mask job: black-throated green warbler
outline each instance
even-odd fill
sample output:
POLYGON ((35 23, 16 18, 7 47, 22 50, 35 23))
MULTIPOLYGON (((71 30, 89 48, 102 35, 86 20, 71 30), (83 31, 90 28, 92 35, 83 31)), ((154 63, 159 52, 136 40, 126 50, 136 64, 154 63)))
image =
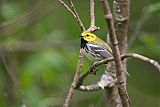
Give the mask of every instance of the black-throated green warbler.
POLYGON ((109 45, 110 44, 108 44, 101 39, 99 38, 94 34, 90 32, 84 32, 80 35, 81 39, 81 48, 82 48, 85 55, 88 59, 92 61, 106 59, 104 58, 112 57, 112 50, 109 45))
MULTIPOLYGON (((94 61, 100 60, 114 56, 112 54, 112 50, 110 46, 108 45, 110 44, 108 44, 101 39, 99 38, 94 34, 90 32, 84 32, 80 35, 81 39, 81 48, 82 48, 85 55, 89 60, 94 61)), ((130 76, 124 67, 123 66, 125 73, 126 71, 126 74, 130 76)))

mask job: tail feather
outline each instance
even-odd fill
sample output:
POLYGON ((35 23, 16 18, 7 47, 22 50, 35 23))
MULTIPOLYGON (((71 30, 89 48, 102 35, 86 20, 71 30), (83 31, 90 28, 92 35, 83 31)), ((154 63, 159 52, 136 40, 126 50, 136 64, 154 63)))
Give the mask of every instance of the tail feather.
POLYGON ((125 68, 123 64, 124 73, 125 72, 130 78, 131 76, 130 75, 125 68))

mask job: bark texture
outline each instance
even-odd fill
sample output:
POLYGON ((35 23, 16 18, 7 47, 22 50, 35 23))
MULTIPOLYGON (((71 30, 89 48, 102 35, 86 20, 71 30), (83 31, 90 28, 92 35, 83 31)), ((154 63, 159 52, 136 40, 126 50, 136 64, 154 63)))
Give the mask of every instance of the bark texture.
MULTIPOLYGON (((118 42, 118 46, 120 51, 120 54, 123 54, 127 52, 128 45, 127 40, 128 24, 130 8, 130 0, 114 0, 113 3, 114 22, 117 38, 118 42)), ((106 98, 107 102, 106 100, 108 106, 111 107, 122 107, 122 105, 118 91, 118 87, 116 86, 113 87, 109 89, 106 89, 106 93, 107 99, 106 98)), ((110 63, 112 64, 108 64, 107 71, 109 72, 113 72, 111 73, 115 74, 115 67, 114 63, 110 63)), ((127 75, 123 74, 123 78, 125 82, 123 83, 126 87, 126 76, 127 75)), ((126 60, 124 60, 123 62, 125 69, 126 67, 126 60)))

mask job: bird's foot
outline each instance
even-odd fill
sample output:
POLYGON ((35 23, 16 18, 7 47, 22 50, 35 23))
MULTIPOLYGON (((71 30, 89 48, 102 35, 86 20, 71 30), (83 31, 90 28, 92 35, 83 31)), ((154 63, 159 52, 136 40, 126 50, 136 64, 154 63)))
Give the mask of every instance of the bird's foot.
POLYGON ((91 70, 90 71, 91 74, 96 75, 96 74, 98 70, 98 69, 95 68, 91 70))

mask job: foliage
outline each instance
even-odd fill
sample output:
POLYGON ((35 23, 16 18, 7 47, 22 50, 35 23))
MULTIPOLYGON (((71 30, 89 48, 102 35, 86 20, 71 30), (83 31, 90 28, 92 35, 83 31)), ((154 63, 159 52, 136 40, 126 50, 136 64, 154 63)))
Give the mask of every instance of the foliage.
MULTIPOLYGON (((73 78, 74 73, 76 69, 78 53, 80 42, 78 35, 81 33, 75 21, 59 3, 55 1, 45 0, 34 0, 36 1, 28 0, 11 0, 0 3, 0 23, 1 21, 0 30, 1 34, 0 47, 0 54, 7 57, 7 66, 14 75, 16 75, 16 79, 20 82, 18 85, 14 84, 12 78, 4 68, 4 64, 1 60, 0 69, 0 107, 17 107, 26 105, 30 107, 60 107, 63 102, 68 89, 73 78), (31 11, 31 14, 27 13, 31 11)), ((132 27, 133 22, 137 22, 142 14, 146 17, 141 30, 140 28, 140 35, 133 45, 129 52, 137 52, 154 58, 159 60, 160 50, 159 41, 160 39, 159 34, 160 22, 159 20, 160 2, 157 0, 148 1, 142 0, 142 5, 139 0, 135 0, 131 10, 131 25, 128 27, 132 27), (147 4, 149 6, 145 9, 144 13, 139 13, 147 4)), ((132 77, 128 79, 128 84, 129 94, 132 100, 132 106, 138 107, 139 106, 144 107, 148 106, 157 107, 160 103, 160 85, 158 85, 160 81, 159 74, 155 69, 148 65, 135 60, 129 59, 128 62, 128 71, 132 77)), ((73 107, 79 106, 80 107, 87 107, 91 106, 96 107, 103 107, 105 102, 101 92, 85 93, 78 92, 74 97, 73 107)), ((102 29, 96 32, 105 40, 106 31, 101 6, 97 0, 95 3, 96 7, 95 8, 96 22, 98 26, 102 29)), ((88 17, 89 17, 89 1, 75 1, 76 7, 83 21, 87 26, 89 23, 88 17)), ((100 78, 101 71, 103 71, 103 67, 101 68, 96 76, 90 76, 85 82, 85 84, 94 83, 100 78)), ((85 71, 90 63, 86 58, 85 60, 82 73, 85 71)), ((134 29, 129 32, 131 35, 134 29)))

